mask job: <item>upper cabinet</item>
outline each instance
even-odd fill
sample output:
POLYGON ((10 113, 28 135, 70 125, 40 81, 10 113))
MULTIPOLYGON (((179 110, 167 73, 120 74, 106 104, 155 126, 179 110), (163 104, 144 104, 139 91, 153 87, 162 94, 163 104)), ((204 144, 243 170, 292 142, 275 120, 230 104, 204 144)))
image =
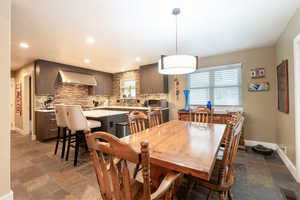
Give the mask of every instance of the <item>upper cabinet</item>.
POLYGON ((158 63, 153 63, 155 64, 152 64, 140 66, 140 83, 141 91, 140 89, 141 94, 145 94, 162 93, 168 93, 168 79, 167 75, 163 75, 158 72, 158 63))
POLYGON ((90 88, 91 95, 112 95, 112 74, 83 68, 63 64, 47 61, 41 60, 37 60, 35 63, 35 93, 40 96, 45 95, 55 95, 55 86, 59 72, 60 70, 69 71, 80 73, 87 74, 95 76, 97 82, 97 86, 93 87, 89 86, 90 88))
POLYGON ((46 95, 54 95, 55 93, 55 84, 59 71, 59 66, 50 62, 45 61, 41 60, 37 60, 35 63, 35 91, 36 95, 41 95, 39 96, 46 95))
POLYGON ((97 86, 93 87, 92 89, 94 90, 92 94, 97 95, 102 95, 111 96, 113 91, 112 88, 112 74, 108 73, 100 72, 95 72, 95 75, 94 73, 97 82, 97 86))

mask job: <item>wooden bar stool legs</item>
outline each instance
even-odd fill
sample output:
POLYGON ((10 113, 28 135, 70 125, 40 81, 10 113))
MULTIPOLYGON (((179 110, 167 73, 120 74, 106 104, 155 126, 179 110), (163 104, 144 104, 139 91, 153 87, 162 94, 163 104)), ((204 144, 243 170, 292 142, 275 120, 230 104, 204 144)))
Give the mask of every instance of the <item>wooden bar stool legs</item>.
POLYGON ((63 145, 62 143, 63 146, 62 147, 61 158, 64 158, 66 144, 67 136, 67 128, 65 128, 67 127, 63 128, 63 139, 62 137, 63 141, 63 145))
POLYGON ((79 149, 81 144, 85 144, 83 145, 86 146, 85 142, 83 138, 84 137, 83 132, 84 131, 76 131, 76 133, 74 134, 69 133, 69 136, 67 137, 68 141, 67 145, 66 160, 67 162, 69 158, 70 147, 71 147, 75 148, 74 161, 74 166, 77 166, 78 161, 79 149), (73 146, 71 145, 74 144, 73 146))
POLYGON ((78 165, 77 164, 78 157, 79 147, 79 136, 78 132, 76 132, 75 141, 75 149, 74 162, 74 166, 78 165))
POLYGON ((60 130, 61 130, 59 126, 57 129, 58 131, 57 136, 55 149, 54 153, 56 156, 58 148, 61 137, 60 139, 60 130))
POLYGON ((55 149, 54 154, 56 155, 58 150, 59 144, 61 141, 62 143, 61 158, 64 158, 65 150, 66 143, 67 137, 66 139, 67 135, 67 129, 66 127, 62 128, 63 127, 58 127, 58 131, 57 136, 55 149), (63 133, 61 136, 61 131, 63 131, 63 133))
POLYGON ((68 161, 70 149, 71 142, 72 138, 72 134, 70 130, 68 137, 66 138, 68 139, 67 148, 66 156, 65 160, 68 161))

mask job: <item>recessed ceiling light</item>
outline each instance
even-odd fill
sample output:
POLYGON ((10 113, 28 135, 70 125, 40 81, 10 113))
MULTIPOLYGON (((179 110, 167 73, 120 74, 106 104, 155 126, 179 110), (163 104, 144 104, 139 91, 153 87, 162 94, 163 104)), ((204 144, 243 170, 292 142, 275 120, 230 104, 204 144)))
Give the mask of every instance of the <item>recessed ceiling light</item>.
POLYGON ((25 49, 29 48, 29 44, 24 42, 21 42, 19 45, 20 47, 25 49))
POLYGON ((141 60, 141 58, 139 57, 137 57, 135 58, 136 62, 140 62, 141 60))
POLYGON ((84 59, 84 61, 87 65, 88 64, 91 62, 90 59, 84 59))
POLYGON ((86 38, 86 43, 89 44, 94 44, 95 43, 95 39, 92 37, 90 36, 86 38))
POLYGON ((125 66, 121 68, 122 73, 123 72, 126 71, 127 66, 126 68, 125 66))

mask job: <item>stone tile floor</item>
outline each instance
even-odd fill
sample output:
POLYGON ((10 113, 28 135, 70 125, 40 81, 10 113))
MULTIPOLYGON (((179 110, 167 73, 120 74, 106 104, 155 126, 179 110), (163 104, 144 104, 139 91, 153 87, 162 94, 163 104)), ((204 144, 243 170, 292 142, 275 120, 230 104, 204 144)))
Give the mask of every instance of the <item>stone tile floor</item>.
MULTIPOLYGON (((94 200, 99 199, 100 195, 96 178, 92 166, 86 153, 80 153, 79 167, 73 167, 72 159, 68 162, 61 159, 59 155, 53 155, 55 142, 42 143, 35 141, 31 141, 29 137, 12 132, 11 142, 12 144, 12 154, 11 158, 12 164, 12 187, 15 200, 94 200)), ((300 196, 300 185, 296 183, 276 153, 270 157, 266 157, 252 153, 250 149, 248 152, 239 152, 236 164, 236 182, 233 191, 235 200, 285 200, 280 191, 280 188, 294 191, 299 198, 300 196)), ((191 199, 199 200, 206 199, 207 190, 197 187, 192 194, 191 199)), ((182 185, 177 195, 181 200, 186 192, 186 188, 182 185)), ((74 158, 71 153, 70 158, 74 158)))

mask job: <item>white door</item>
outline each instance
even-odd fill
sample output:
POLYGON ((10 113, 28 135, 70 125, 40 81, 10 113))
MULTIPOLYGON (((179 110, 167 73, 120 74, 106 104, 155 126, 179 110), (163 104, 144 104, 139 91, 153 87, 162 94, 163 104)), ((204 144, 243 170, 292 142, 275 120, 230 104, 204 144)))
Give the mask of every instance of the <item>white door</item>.
POLYGON ((11 117, 11 129, 13 130, 15 127, 15 82, 14 78, 11 79, 10 92, 10 101, 11 117))

